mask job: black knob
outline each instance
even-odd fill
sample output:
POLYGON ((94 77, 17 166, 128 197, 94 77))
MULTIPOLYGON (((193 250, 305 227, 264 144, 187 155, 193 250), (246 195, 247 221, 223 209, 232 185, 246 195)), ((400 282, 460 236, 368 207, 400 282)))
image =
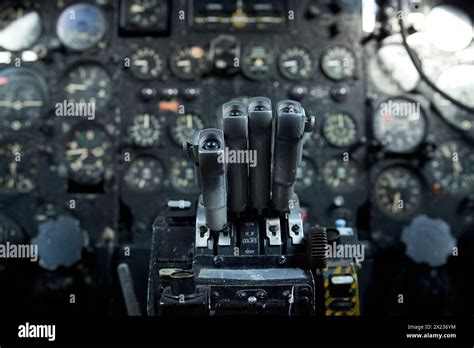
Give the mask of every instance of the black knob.
POLYGON ((196 293, 196 289, 194 277, 194 272, 185 270, 183 271, 178 271, 171 274, 170 281, 171 294, 174 296, 186 295, 190 295, 196 293))

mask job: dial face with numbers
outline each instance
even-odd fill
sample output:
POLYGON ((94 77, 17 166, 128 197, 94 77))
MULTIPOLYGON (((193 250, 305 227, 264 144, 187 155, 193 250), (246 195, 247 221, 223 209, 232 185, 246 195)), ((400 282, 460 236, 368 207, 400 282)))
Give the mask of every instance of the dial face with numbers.
POLYGON ((449 141, 443 143, 438 146, 434 153, 433 159, 428 164, 428 173, 431 177, 434 185, 439 185, 442 190, 451 193, 455 194, 459 193, 463 194, 474 190, 474 154, 470 149, 468 145, 460 141, 449 141))
POLYGON ((141 147, 149 147, 158 145, 160 140, 161 132, 161 124, 157 116, 150 114, 146 113, 137 115, 133 118, 131 124, 128 129, 129 136, 134 144, 141 147))
POLYGON ((69 178, 79 184, 91 185, 98 184, 103 178, 105 168, 109 166, 112 160, 112 146, 108 137, 104 130, 98 127, 90 126, 83 126, 77 128, 70 133, 66 141, 66 148, 65 157, 69 172, 69 178))
POLYGON ((307 158, 303 158, 297 170, 296 180, 297 179, 296 185, 296 189, 305 189, 313 186, 314 182, 316 178, 316 168, 314 164, 311 160, 307 158))
POLYGON ((128 16, 130 23, 139 28, 146 29, 157 27, 162 20, 166 20, 167 19, 162 17, 168 12, 167 6, 167 2, 160 0, 129 0, 128 3, 128 16))
POLYGON ((354 75, 356 67, 356 61, 354 53, 349 49, 343 46, 335 46, 328 49, 324 54, 321 59, 321 68, 325 75, 331 79, 337 81, 339 81, 350 78, 354 75))
POLYGON ((349 191, 355 188, 357 184, 357 178, 359 174, 358 167, 354 160, 350 159, 346 161, 342 159, 336 158, 332 158, 325 163, 322 169, 323 180, 328 187, 332 190, 337 192, 342 191, 349 191))
POLYGON ((144 156, 135 160, 130 166, 124 177, 126 185, 133 190, 137 191, 146 192, 155 191, 161 185, 164 175, 164 170, 160 161, 151 156, 144 156))
POLYGON ((337 147, 348 147, 354 145, 357 141, 357 125, 353 117, 346 113, 337 113, 333 114, 330 114, 325 117, 323 126, 322 131, 324 136, 330 145, 337 147))
POLYGON ((131 57, 131 64, 130 69, 133 75, 137 78, 143 80, 151 80, 159 77, 163 70, 164 64, 160 54, 152 48, 148 47, 143 47, 138 49, 137 49, 131 57))
POLYGON ((377 109, 373 117, 373 129, 375 137, 382 145, 386 151, 397 153, 406 153, 415 151, 425 138, 427 129, 427 122, 419 103, 403 98, 394 98, 381 103, 377 109))
POLYGON ((188 192, 193 191, 197 189, 196 181, 196 177, 194 165, 191 160, 182 159, 178 159, 173 162, 171 172, 171 183, 175 188, 184 192, 188 192))
POLYGON ((298 80, 307 79, 311 78, 314 68, 314 64, 313 57, 311 53, 308 49, 298 46, 294 46, 286 49, 280 56, 278 65, 281 73, 285 77, 290 80, 298 80))
POLYGON ((7 192, 26 193, 32 191, 35 187, 34 179, 36 175, 36 157, 28 150, 27 146, 18 142, 13 142, 0 145, 0 190, 7 192))
POLYGON ((27 129, 35 125, 40 119, 47 109, 49 95, 45 79, 40 75, 28 69, 20 68, 10 68, 0 72, 0 126, 16 131, 27 129))
POLYGON ((200 46, 191 46, 189 47, 179 48, 173 51, 170 58, 170 66, 171 70, 176 77, 181 80, 191 80, 198 79, 210 69, 206 50, 200 46))
POLYGON ((270 77, 273 71, 275 59, 274 53, 271 47, 265 44, 260 44, 247 47, 244 51, 242 55, 242 62, 241 66, 242 72, 248 79, 257 81, 261 81, 266 79, 270 77))
POLYGON ((176 144, 180 146, 187 141, 191 141, 194 131, 199 130, 203 130, 204 126, 203 122, 199 116, 192 114, 185 114, 183 115, 177 115, 171 128, 171 135, 176 144))
POLYGON ((422 195, 423 189, 421 180, 414 171, 404 166, 398 165, 384 169, 376 178, 374 186, 374 195, 375 203, 383 213, 391 217, 399 218, 411 216, 417 211, 422 201, 422 195))
POLYGON ((89 49, 97 45, 105 36, 107 29, 107 24, 105 16, 102 10, 95 5, 83 3, 78 3, 65 8, 58 18, 56 29, 58 37, 65 47, 75 51, 81 51, 89 49))
POLYGON ((63 82, 63 90, 65 99, 70 103, 91 104, 95 104, 95 110, 103 109, 109 102, 112 96, 112 80, 108 73, 103 67, 98 64, 92 63, 81 63, 75 66, 67 73, 63 82))

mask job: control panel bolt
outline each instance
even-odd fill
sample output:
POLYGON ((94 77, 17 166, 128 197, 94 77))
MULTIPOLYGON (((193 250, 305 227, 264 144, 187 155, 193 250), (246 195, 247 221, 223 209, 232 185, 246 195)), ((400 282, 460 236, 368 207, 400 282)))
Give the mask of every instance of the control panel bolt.
POLYGON ((217 300, 220 296, 219 292, 215 291, 213 293, 212 291, 211 297, 215 300, 217 300))
POLYGON ((296 233, 298 233, 300 229, 300 226, 296 224, 292 226, 292 231, 296 233))
POLYGON ((223 265, 224 261, 224 258, 221 256, 216 256, 213 258, 213 262, 215 266, 219 266, 223 265))
POLYGON ((251 303, 251 305, 256 303, 257 302, 257 298, 255 296, 251 296, 247 298, 249 299, 247 300, 250 305, 251 303))
POLYGON ((277 262, 279 265, 283 265, 286 264, 287 260, 287 257, 283 255, 282 255, 278 257, 277 262))

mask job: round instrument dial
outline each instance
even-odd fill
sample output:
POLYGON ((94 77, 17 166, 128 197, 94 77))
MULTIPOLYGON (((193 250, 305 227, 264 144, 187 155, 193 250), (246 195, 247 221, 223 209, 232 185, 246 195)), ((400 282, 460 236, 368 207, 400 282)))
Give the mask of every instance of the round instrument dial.
POLYGON ((440 144, 435 151, 433 158, 428 164, 428 173, 431 177, 434 185, 439 185, 442 190, 452 194, 460 193, 464 194, 470 192, 474 189, 474 154, 468 145, 460 141, 453 140, 440 144))
POLYGON ((330 145, 337 147, 348 147, 354 145, 357 141, 357 124, 352 116, 346 113, 337 113, 333 114, 330 114, 325 117, 324 122, 322 129, 323 135, 330 145))
POLYGON ((171 172, 171 178, 170 176, 172 186, 177 189, 187 193, 197 190, 195 169, 193 164, 190 160, 180 159, 174 161, 172 165, 171 172))
POLYGON ((193 46, 189 47, 181 48, 174 50, 170 58, 170 66, 172 73, 182 80, 192 80, 200 78, 204 74, 209 71, 210 66, 207 59, 207 53, 204 48, 197 46, 193 46))
POLYGON ((373 117, 373 129, 376 139, 383 145, 385 150, 394 153, 406 153, 414 151, 424 140, 427 130, 427 123, 419 104, 404 98, 397 98, 388 100, 380 104, 376 110, 373 117))
POLYGON ((177 115, 171 128, 171 135, 176 144, 180 146, 187 141, 191 141, 194 131, 201 130, 204 128, 203 122, 199 116, 191 114, 186 114, 182 115, 177 115))
POLYGON ((155 191, 161 185, 164 175, 164 170, 160 161, 153 157, 149 156, 145 156, 137 159, 130 165, 124 177, 126 185, 130 188, 136 191, 147 192, 155 191))
MULTIPOLYGON (((443 71, 438 78, 436 83, 439 88, 447 93, 454 98, 471 107, 474 107, 474 65, 469 65, 457 65, 443 71)), ((474 115, 465 110, 458 107, 437 93, 434 96, 434 103, 439 109, 443 117, 451 124, 455 127, 474 136, 474 115)))
POLYGON ((242 62, 241 66, 242 72, 248 79, 256 81, 261 81, 267 79, 272 75, 275 61, 275 57, 274 53, 272 49, 269 45, 263 44, 257 44, 248 47, 243 51, 242 58, 242 62))
POLYGON ((398 95, 412 91, 419 83, 420 77, 407 52, 403 45, 396 43, 392 43, 381 47, 374 56, 370 59, 368 72, 372 81, 379 90, 390 95, 398 95))
POLYGON ((322 169, 323 180, 328 187, 332 190, 337 192, 341 192, 353 190, 356 186, 359 173, 358 167, 354 160, 348 159, 350 160, 345 161, 342 159, 334 158, 327 161, 324 165, 322 169))
POLYGON ((167 10, 166 3, 160 0, 134 0, 128 2, 128 13, 130 22, 134 25, 140 28, 145 29, 150 28, 157 27, 164 14, 167 10))
POLYGON ((308 49, 298 46, 294 46, 286 49, 280 56, 278 65, 281 73, 285 77, 290 80, 298 80, 307 79, 311 78, 314 68, 314 62, 313 57, 311 53, 308 49))
POLYGON ((65 158, 69 171, 69 176, 75 183, 90 185, 98 184, 102 180, 105 169, 111 164, 113 153, 112 146, 108 136, 103 129, 93 126, 83 126, 77 128, 70 133, 66 141, 66 147, 65 158))
POLYGON ((157 78, 161 74, 163 70, 163 61, 159 53, 153 49, 149 47, 144 47, 136 50, 131 57, 131 64, 130 69, 133 75, 137 78, 143 80, 149 80, 157 78))
POLYGON ((21 68, 10 68, 0 72, 0 125, 5 128, 17 131, 29 128, 37 123, 42 115, 46 112, 48 104, 48 91, 46 82, 43 77, 30 70, 21 68))
POLYGON ((404 166, 397 165, 385 169, 376 177, 374 187, 374 197, 377 207, 385 214, 391 217, 398 218, 402 218, 413 215, 417 211, 421 204, 422 200, 423 185, 421 179, 410 169, 404 166))
POLYGON ((142 147, 149 147, 158 145, 160 140, 161 132, 161 126, 160 122, 157 117, 157 116, 145 113, 137 115, 133 118, 131 124, 128 129, 129 136, 135 145, 142 147))
POLYGON ((333 46, 328 49, 324 54, 321 59, 321 68, 326 76, 333 80, 338 81, 350 78, 354 76, 356 67, 356 59, 354 53, 349 49, 343 46, 333 46))
POLYGON ((95 5, 84 3, 78 3, 65 8, 59 16, 56 27, 56 31, 59 39, 65 47, 75 51, 81 51, 89 49, 95 46, 104 38, 107 27, 107 23, 103 11, 95 5))
POLYGON ((302 189, 306 189, 310 187, 314 184, 316 177, 316 167, 311 160, 307 158, 303 158, 297 170, 296 180, 296 189, 298 190, 302 189))
POLYGON ((8 6, 0 10, 0 46, 10 51, 20 51, 25 50, 33 46, 37 42, 41 35, 42 29, 41 17, 37 11, 33 11, 23 6, 13 5, 15 6, 8 6))
POLYGON ((25 193, 30 192, 35 188, 35 184, 34 179, 36 175, 36 157, 27 148, 27 146, 18 142, 13 142, 0 145, 0 190, 7 192, 25 193))
POLYGON ((66 75, 63 82, 63 90, 65 99, 70 103, 94 104, 96 110, 104 108, 109 102, 112 96, 112 81, 107 71, 100 65, 93 63, 81 63, 81 64, 74 66, 66 75))

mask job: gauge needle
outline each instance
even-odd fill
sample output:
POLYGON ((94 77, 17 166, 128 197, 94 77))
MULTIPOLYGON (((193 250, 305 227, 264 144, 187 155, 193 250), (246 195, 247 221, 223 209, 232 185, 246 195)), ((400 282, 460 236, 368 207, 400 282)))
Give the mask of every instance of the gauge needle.
POLYGON ((141 13, 145 11, 145 7, 137 4, 135 4, 130 7, 130 12, 133 13, 141 13))
POLYGON ((16 176, 17 174, 17 165, 16 161, 12 161, 14 162, 11 162, 9 168, 10 166, 9 170, 10 168, 10 173, 12 176, 16 176))
POLYGON ((192 123, 192 117, 193 116, 189 115, 187 117, 187 127, 191 129, 193 128, 192 123))
POLYGON ((176 65, 179 67, 186 67, 191 66, 191 61, 189 60, 180 60, 182 61, 178 61, 176 65))
POLYGON ((296 67, 298 64, 297 60, 290 60, 283 63, 284 68, 285 67, 296 67))
POLYGON ((463 170, 463 169, 460 163, 458 162, 460 161, 453 161, 453 171, 456 176, 458 176, 463 170))
POLYGON ((398 191, 397 191, 394 196, 392 204, 392 212, 395 213, 399 210, 398 207, 398 202, 399 202, 401 197, 401 193, 398 191))
POLYGON ((77 84, 71 83, 66 86, 66 88, 69 93, 73 93, 77 91, 83 91, 87 90, 87 85, 83 84, 77 84))
POLYGON ((344 119, 342 115, 339 115, 338 118, 338 124, 340 128, 344 128, 344 119))
POLYGON ((149 128, 150 124, 150 119, 149 115, 145 115, 144 118, 144 128, 149 128))
POLYGON ((139 59, 134 61, 134 65, 139 66, 148 66, 149 64, 149 62, 147 60, 143 59, 139 59))

